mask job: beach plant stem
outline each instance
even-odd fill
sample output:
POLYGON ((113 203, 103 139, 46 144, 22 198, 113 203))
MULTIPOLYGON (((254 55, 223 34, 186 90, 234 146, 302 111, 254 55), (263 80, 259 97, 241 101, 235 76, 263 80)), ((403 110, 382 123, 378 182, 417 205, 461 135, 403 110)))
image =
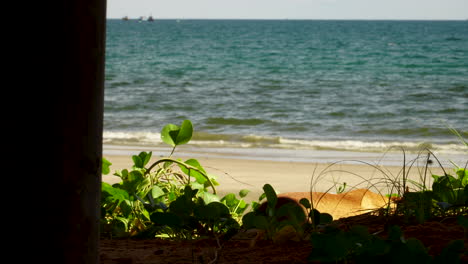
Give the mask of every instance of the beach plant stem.
POLYGON ((216 190, 213 183, 212 182, 206 173, 199 169, 186 163, 175 159, 169 158, 164 158, 162 159, 161 159, 152 164, 145 173, 145 174, 149 174, 153 168, 159 164, 166 162, 176 163, 177 164, 183 166, 189 170, 189 171, 192 170, 196 171, 202 175, 207 180, 213 191, 213 194, 216 194, 216 190))
POLYGON ((175 145, 172 149, 171 153, 170 153, 169 157, 173 157, 172 156, 176 148, 176 147, 175 145))

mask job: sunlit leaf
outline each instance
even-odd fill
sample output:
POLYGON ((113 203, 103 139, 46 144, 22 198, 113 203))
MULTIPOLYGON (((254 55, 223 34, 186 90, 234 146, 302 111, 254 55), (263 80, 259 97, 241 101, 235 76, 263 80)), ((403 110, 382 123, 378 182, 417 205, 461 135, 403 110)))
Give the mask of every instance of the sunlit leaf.
POLYGON ((214 202, 220 202, 220 198, 216 195, 208 192, 201 192, 200 194, 199 192, 199 197, 201 197, 206 204, 208 204, 214 202))
POLYGON ((184 120, 181 125, 180 127, 176 125, 172 124, 169 124, 164 127, 161 131, 161 138, 163 142, 174 147, 178 145, 180 145, 185 144, 189 142, 192 136, 193 132, 193 128, 192 124, 190 120, 184 120))
POLYGON ((133 154, 132 159, 134 163, 134 167, 137 168, 143 168, 143 162, 140 156, 134 155, 133 154))
POLYGON ((106 175, 110 173, 110 166, 113 164, 103 157, 102 160, 102 161, 102 174, 106 175))
POLYGON ((250 191, 246 189, 242 189, 239 193, 239 196, 242 198, 246 197, 250 191))
POLYGON ((185 174, 195 178, 198 183, 203 184, 207 181, 207 178, 202 174, 203 172, 206 176, 206 172, 201 165, 196 159, 190 159, 186 161, 185 162, 185 163, 199 170, 199 171, 192 169, 190 169, 183 165, 178 165, 185 174))
POLYGON ((184 120, 181 125, 180 130, 177 135, 176 140, 174 141, 176 145, 180 145, 188 143, 192 137, 193 132, 193 128, 192 124, 190 120, 184 120))
POLYGON ((165 194, 163 190, 158 186, 156 185, 154 185, 151 190, 151 196, 155 199, 159 197, 164 195, 165 194))
POLYGON ((161 138, 163 142, 174 147, 175 145, 176 147, 176 139, 180 129, 177 125, 171 124, 166 124, 161 131, 161 138))

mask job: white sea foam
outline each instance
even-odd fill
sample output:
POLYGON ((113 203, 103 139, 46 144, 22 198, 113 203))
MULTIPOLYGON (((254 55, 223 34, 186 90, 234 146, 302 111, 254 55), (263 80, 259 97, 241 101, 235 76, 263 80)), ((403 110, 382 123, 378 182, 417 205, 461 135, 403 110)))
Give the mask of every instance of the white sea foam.
POLYGON ((112 144, 135 145, 139 145, 137 146, 146 145, 158 145, 162 143, 161 137, 160 133, 149 132, 145 132, 139 131, 141 132, 113 131, 104 131, 103 136, 103 144, 112 144))
MULTIPOLYGON (((457 154, 468 154, 468 148, 461 143, 457 144, 452 143, 442 144, 423 142, 373 141, 349 140, 317 140, 291 139, 279 137, 275 137, 252 135, 238 136, 240 135, 215 135, 210 136, 205 133, 202 138, 198 140, 196 136, 188 143, 192 146, 201 147, 232 148, 270 148, 300 150, 328 150, 347 151, 370 152, 400 152, 403 150, 406 152, 417 153, 421 151, 430 150, 438 153, 457 154)), ((160 133, 152 132, 138 131, 134 132, 130 131, 105 131, 103 135, 103 144, 127 145, 144 146, 159 146, 164 145, 160 133)))

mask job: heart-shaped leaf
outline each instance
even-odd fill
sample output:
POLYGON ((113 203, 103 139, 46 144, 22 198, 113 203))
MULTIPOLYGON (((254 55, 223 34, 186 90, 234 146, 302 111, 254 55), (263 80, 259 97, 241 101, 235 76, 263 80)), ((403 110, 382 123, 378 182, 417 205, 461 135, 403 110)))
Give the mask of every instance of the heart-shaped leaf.
POLYGON ((162 141, 169 145, 173 146, 177 146, 175 142, 180 129, 177 125, 171 124, 166 124, 161 131, 161 137, 162 141))
POLYGON ((193 132, 193 128, 192 124, 190 120, 184 120, 181 125, 180 127, 176 125, 172 124, 169 124, 164 127, 161 131, 161 138, 163 142, 174 147, 178 145, 180 145, 185 144, 189 142, 192 136, 193 132))

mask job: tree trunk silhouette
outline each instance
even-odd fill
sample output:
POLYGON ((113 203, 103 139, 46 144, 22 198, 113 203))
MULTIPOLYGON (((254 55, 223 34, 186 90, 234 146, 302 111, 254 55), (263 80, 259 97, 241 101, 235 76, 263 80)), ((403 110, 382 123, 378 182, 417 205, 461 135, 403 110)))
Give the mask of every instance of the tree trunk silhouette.
POLYGON ((56 85, 52 100, 53 110, 53 143, 53 161, 57 164, 44 187, 48 193, 49 213, 48 226, 51 235, 49 239, 51 243, 47 250, 50 258, 48 263, 99 263, 99 230, 103 115, 105 46, 106 10, 106 0, 62 0, 62 21, 57 21, 61 26, 59 36, 55 36, 58 56, 52 56, 61 71, 60 84, 56 85))

